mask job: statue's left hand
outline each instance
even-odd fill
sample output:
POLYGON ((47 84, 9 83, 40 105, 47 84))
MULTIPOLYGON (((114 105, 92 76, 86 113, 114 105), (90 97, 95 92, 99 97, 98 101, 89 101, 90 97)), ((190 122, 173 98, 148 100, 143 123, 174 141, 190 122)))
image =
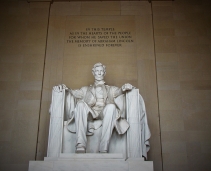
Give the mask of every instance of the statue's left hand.
POLYGON ((133 86, 131 84, 127 83, 122 86, 122 91, 126 91, 134 89, 133 88, 133 86))

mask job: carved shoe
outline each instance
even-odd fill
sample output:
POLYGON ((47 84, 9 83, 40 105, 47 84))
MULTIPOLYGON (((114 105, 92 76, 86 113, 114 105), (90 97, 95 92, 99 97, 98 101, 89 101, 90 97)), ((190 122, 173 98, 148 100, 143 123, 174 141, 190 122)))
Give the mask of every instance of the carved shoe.
POLYGON ((76 153, 85 153, 85 148, 81 147, 77 147, 76 149, 76 153))

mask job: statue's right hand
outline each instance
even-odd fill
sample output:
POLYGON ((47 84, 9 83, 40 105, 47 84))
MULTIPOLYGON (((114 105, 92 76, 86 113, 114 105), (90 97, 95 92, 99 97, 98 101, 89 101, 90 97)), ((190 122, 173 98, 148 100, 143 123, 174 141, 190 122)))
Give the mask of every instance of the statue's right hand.
POLYGON ((67 89, 66 85, 62 84, 61 85, 55 86, 53 88, 54 91, 58 92, 62 92, 63 89, 67 90, 68 88, 67 89))

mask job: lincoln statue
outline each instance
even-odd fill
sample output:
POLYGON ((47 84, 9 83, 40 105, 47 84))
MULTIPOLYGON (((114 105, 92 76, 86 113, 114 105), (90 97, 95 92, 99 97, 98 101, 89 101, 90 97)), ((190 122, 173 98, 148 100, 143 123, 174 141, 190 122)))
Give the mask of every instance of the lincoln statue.
POLYGON ((76 132, 76 153, 86 153, 87 139, 87 135, 93 135, 95 130, 102 126, 102 132, 100 137, 99 152, 102 153, 107 153, 109 149, 108 149, 111 136, 114 128, 119 134, 123 134, 129 129, 129 125, 125 118, 122 116, 119 108, 115 101, 116 98, 121 95, 128 91, 131 91, 134 87, 130 84, 125 84, 120 88, 113 86, 109 86, 105 84, 104 77, 106 74, 106 67, 100 63, 96 63, 92 69, 92 73, 95 79, 95 81, 93 85, 83 87, 77 90, 73 90, 69 88, 64 84, 53 87, 53 91, 60 92, 64 89, 69 92, 74 99, 76 99, 75 102, 74 109, 71 109, 68 122, 68 126, 74 123, 74 128, 70 128, 70 132, 76 132))

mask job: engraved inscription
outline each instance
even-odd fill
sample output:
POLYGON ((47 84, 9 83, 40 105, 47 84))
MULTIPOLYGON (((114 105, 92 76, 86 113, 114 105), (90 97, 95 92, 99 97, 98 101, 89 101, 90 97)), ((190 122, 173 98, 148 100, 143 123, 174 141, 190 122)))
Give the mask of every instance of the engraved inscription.
POLYGON ((80 47, 122 47, 127 43, 133 43, 134 41, 132 34, 130 31, 119 31, 114 28, 85 28, 84 31, 72 31, 70 32, 66 41, 66 43, 77 44, 79 48, 80 47))

